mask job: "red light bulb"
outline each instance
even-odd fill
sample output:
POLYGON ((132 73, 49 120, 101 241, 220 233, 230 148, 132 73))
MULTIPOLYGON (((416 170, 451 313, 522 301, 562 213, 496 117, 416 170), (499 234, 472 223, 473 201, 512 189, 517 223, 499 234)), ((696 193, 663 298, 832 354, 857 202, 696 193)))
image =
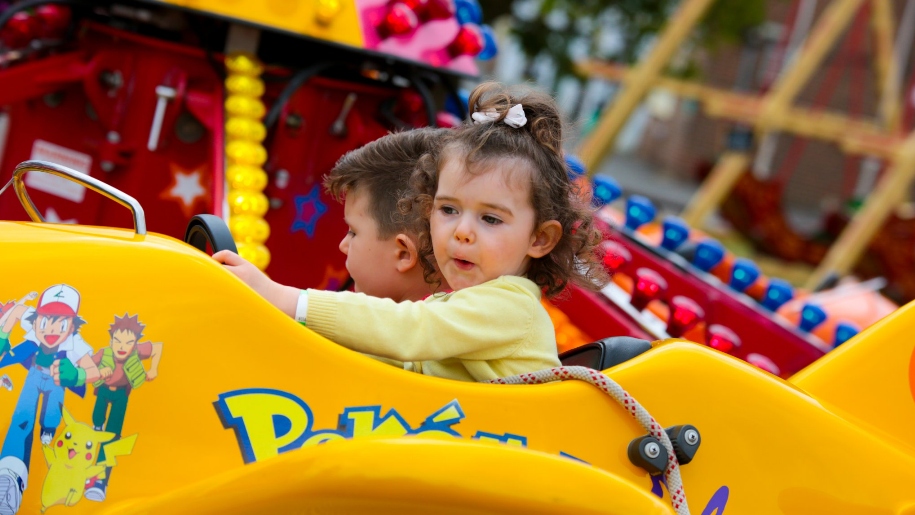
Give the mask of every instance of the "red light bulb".
POLYGON ((608 240, 600 244, 603 253, 603 262, 608 272, 612 274, 617 272, 631 262, 632 258, 631 253, 622 245, 616 241, 608 240))
POLYGON ((40 25, 40 32, 42 37, 47 38, 54 38, 62 36, 69 24, 71 17, 71 13, 68 7, 54 4, 45 4, 36 8, 35 13, 40 25))
POLYGON ((389 5, 393 5, 397 3, 402 3, 408 7, 418 15, 422 12, 426 10, 429 0, 393 0, 389 2, 389 5))
POLYGON ((653 270, 646 268, 639 268, 636 272, 637 278, 631 300, 631 304, 636 310, 640 311, 646 307, 648 303, 661 297, 666 291, 668 286, 666 280, 653 270))
POLYGON ((408 6, 402 2, 397 2, 390 6, 386 14, 377 28, 379 36, 383 39, 396 35, 405 35, 415 30, 419 23, 416 13, 408 6))
POLYGON ((426 3, 426 10, 424 14, 421 18, 425 21, 430 20, 440 20, 449 19, 455 16, 456 8, 454 0, 428 0, 426 3))
POLYGON ((455 14, 456 8, 453 0, 394 0, 388 4, 393 5, 397 3, 402 3, 415 13, 419 22, 424 23, 433 20, 451 19, 455 14))
POLYGON ((710 324, 706 330, 706 338, 708 346, 720 351, 727 353, 731 353, 735 348, 740 347, 741 343, 740 339, 735 332, 724 326, 717 324, 710 324))
POLYGON ((755 353, 751 353, 746 356, 746 361, 751 364, 776 376, 780 375, 780 369, 771 359, 763 355, 755 353))
POLYGON ((0 33, 0 39, 7 48, 14 49, 25 47, 33 39, 38 35, 39 29, 39 24, 37 19, 25 11, 19 11, 12 15, 0 33))
POLYGON ((481 31, 475 24, 468 23, 461 26, 457 35, 447 47, 447 51, 452 58, 462 55, 475 56, 480 53, 485 45, 485 41, 481 31))
POLYGON ((704 316, 704 310, 694 301, 688 297, 680 296, 674 296, 670 302, 671 307, 667 330, 668 334, 673 337, 679 337, 696 325, 704 316))

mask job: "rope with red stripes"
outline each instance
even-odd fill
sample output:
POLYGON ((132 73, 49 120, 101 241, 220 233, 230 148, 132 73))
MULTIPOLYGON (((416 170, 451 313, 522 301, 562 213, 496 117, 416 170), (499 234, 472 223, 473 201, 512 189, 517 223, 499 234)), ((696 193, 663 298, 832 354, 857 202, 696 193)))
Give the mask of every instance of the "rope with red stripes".
POLYGON ((506 384, 538 384, 575 379, 587 382, 597 387, 614 399, 654 437, 661 441, 668 454, 668 465, 664 472, 671 499, 671 504, 678 515, 688 515, 689 511, 682 482, 678 461, 670 440, 663 428, 643 407, 616 382, 601 372, 590 368, 579 366, 563 366, 529 373, 490 380, 489 383, 506 384))

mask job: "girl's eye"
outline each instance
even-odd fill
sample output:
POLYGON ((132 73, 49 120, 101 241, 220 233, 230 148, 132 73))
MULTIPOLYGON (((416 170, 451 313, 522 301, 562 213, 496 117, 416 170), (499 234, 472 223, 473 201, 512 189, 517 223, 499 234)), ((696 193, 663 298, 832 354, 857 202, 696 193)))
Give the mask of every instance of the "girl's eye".
POLYGON ((440 210, 443 214, 449 215, 453 214, 457 214, 457 210, 453 207, 449 206, 442 206, 441 205, 440 210))
POLYGON ((347 231, 347 236, 354 237, 356 235, 355 232, 350 229, 350 230, 347 231))
POLYGON ((486 215, 482 218, 485 223, 492 225, 497 225, 502 223, 502 220, 490 215, 486 215))

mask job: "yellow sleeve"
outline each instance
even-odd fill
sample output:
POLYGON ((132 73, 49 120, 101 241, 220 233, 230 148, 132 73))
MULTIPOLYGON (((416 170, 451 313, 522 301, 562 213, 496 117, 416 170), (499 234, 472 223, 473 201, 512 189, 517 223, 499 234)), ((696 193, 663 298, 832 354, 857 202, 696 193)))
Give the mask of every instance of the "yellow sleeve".
POLYGON ((519 346, 530 340, 535 309, 539 308, 539 300, 524 288, 506 281, 497 280, 455 292, 442 299, 431 299, 426 302, 397 302, 356 293, 309 290, 307 327, 337 343, 357 351, 402 361, 435 361, 456 357, 479 360, 493 360, 511 356, 519 346))

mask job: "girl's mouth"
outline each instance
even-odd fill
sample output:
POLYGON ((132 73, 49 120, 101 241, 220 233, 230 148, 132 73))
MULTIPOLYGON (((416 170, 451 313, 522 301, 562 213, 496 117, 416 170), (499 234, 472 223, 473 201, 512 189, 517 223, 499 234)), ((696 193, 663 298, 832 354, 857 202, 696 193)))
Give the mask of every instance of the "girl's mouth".
POLYGON ((457 259, 453 260, 455 261, 457 267, 462 270, 466 271, 471 269, 474 267, 474 263, 461 259, 457 259))

